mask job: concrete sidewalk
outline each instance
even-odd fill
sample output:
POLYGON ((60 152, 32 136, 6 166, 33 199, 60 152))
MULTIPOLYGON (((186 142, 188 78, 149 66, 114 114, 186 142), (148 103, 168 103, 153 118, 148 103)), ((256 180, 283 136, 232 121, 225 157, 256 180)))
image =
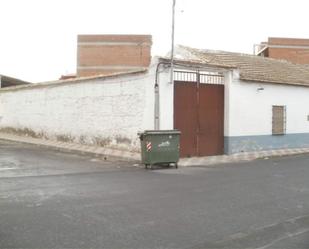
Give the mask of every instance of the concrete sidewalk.
POLYGON ((289 149, 271 150, 266 151, 246 152, 229 155, 224 155, 204 157, 197 157, 187 158, 181 159, 180 165, 183 166, 202 166, 227 163, 246 161, 250 161, 261 158, 268 158, 273 157, 293 155, 309 153, 309 148, 297 148, 293 149, 289 149))
MULTIPOLYGON (((64 142, 55 141, 49 140, 16 135, 4 133, 0 133, 0 139, 31 144, 50 147, 52 148, 70 152, 87 153, 103 156, 109 156, 122 158, 126 160, 135 161, 140 161, 140 154, 135 152, 130 152, 107 148, 64 142)), ((273 150, 253 152, 247 152, 230 155, 225 155, 202 157, 182 158, 179 162, 178 166, 203 166, 219 164, 235 162, 247 161, 251 161, 260 158, 265 158, 279 156, 284 156, 300 154, 309 153, 309 148, 296 148, 294 149, 287 149, 273 150)))

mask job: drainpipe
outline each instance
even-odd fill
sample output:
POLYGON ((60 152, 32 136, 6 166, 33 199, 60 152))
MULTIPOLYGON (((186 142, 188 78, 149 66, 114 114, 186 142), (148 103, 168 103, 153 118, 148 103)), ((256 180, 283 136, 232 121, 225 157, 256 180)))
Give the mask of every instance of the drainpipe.
POLYGON ((160 102, 159 85, 159 70, 161 65, 165 65, 169 66, 172 64, 169 62, 162 62, 162 61, 157 64, 155 75, 154 93, 155 94, 154 113, 154 128, 155 130, 159 130, 160 128, 160 102))
POLYGON ((154 113, 155 111, 154 128, 155 130, 159 130, 160 128, 160 119, 159 114, 160 116, 159 101, 159 87, 157 84, 154 89, 155 93, 155 104, 154 109, 155 107, 154 113))
POLYGON ((160 128, 160 107, 159 109, 160 104, 159 85, 158 79, 159 75, 159 68, 162 64, 166 64, 163 62, 159 62, 157 65, 156 69, 155 78, 154 92, 155 96, 154 103, 154 128, 155 130, 159 130, 160 128))

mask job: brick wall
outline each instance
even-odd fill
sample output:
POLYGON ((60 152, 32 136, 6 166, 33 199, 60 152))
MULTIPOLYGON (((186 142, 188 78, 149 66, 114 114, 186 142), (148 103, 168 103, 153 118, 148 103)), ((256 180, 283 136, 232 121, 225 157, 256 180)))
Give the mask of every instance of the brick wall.
POLYGON ((268 44, 275 45, 302 45, 309 46, 309 39, 291 38, 285 38, 269 37, 268 40, 268 44))
POLYGON ((264 52, 264 56, 276 59, 281 59, 289 61, 293 63, 302 64, 309 64, 309 39, 287 38, 279 38, 269 37, 267 43, 260 43, 262 44, 266 44, 267 48, 268 47, 266 51, 264 52))
POLYGON ((77 62, 77 76, 86 76, 102 74, 108 74, 136 70, 140 68, 149 66, 151 58, 151 51, 152 39, 150 35, 78 35, 77 62))
POLYGON ((269 48, 269 57, 272 58, 279 59, 283 59, 289 61, 293 63, 302 64, 309 64, 309 48, 307 49, 286 48, 269 48))

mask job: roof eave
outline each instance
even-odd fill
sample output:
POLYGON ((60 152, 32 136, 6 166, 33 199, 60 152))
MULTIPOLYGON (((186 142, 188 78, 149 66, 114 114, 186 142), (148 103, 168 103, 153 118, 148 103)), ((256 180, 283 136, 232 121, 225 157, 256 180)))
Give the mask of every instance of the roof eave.
POLYGON ((148 72, 148 68, 142 68, 144 69, 132 71, 116 73, 107 75, 99 75, 86 77, 82 77, 71 79, 52 81, 44 82, 28 84, 24 85, 20 85, 7 87, 0 89, 0 92, 10 91, 26 89, 30 89, 43 87, 50 86, 55 86, 68 85, 78 83, 85 81, 100 80, 105 80, 112 79, 120 77, 128 76, 138 74, 142 74, 148 72))
POLYGON ((260 79, 252 78, 240 77, 240 80, 244 81, 248 81, 253 83, 254 82, 269 84, 288 85, 291 86, 298 86, 309 87, 309 83, 296 83, 286 82, 272 81, 260 79))
POLYGON ((0 75, 2 81, 4 81, 8 83, 15 84, 12 86, 18 85, 22 85, 31 84, 30 82, 24 81, 19 79, 4 75, 0 75))

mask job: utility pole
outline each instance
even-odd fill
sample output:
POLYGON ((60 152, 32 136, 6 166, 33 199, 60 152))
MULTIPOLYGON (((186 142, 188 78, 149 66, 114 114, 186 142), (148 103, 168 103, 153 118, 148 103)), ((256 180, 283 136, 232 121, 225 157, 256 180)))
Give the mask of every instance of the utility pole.
POLYGON ((173 84, 174 82, 174 74, 173 76, 174 70, 174 38, 175 22, 175 10, 176 0, 173 0, 172 11, 172 23, 171 46, 171 56, 170 60, 171 66, 170 79, 170 83, 173 84))

